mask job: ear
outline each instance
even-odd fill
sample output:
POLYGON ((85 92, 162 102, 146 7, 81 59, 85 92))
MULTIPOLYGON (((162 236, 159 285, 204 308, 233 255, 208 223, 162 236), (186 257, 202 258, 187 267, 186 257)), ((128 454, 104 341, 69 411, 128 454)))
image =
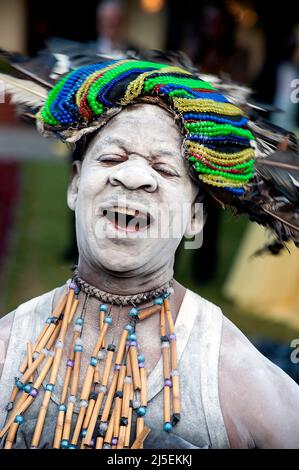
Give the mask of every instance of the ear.
POLYGON ((206 220, 206 214, 204 210, 204 205, 201 201, 200 203, 197 198, 196 198, 194 202, 192 203, 191 207, 189 220, 184 234, 187 238, 191 238, 196 235, 202 231, 206 220))
POLYGON ((72 164, 71 176, 70 174, 70 176, 67 194, 67 202, 68 206, 71 210, 75 211, 78 192, 80 178, 81 170, 81 162, 77 160, 72 164))

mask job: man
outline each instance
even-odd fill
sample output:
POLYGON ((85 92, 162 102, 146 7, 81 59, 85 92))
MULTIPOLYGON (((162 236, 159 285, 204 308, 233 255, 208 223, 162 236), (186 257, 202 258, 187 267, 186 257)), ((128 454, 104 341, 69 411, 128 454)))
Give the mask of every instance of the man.
MULTIPOLYGON (((5 350, 1 382, 1 437, 6 438, 6 447, 76 447, 118 448, 130 446, 134 440, 127 429, 136 427, 137 444, 148 426, 151 430, 143 445, 150 448, 299 448, 299 388, 293 380, 259 353, 240 331, 224 316, 219 308, 172 280, 175 251, 183 235, 190 237, 202 232, 202 220, 196 206, 207 189, 219 200, 228 200, 241 210, 239 200, 245 201, 252 182, 256 191, 252 169, 253 159, 252 136, 239 109, 231 104, 210 85, 184 69, 150 62, 114 61, 74 70, 51 92, 38 116, 42 132, 58 132, 65 140, 79 141, 68 192, 68 205, 76 213, 76 230, 79 253, 78 268, 73 279, 81 289, 77 294, 76 314, 81 319, 74 331, 80 332, 80 341, 75 340, 75 363, 68 359, 74 339, 69 326, 70 309, 66 306, 60 325, 53 312, 62 312, 64 286, 25 303, 1 320, 1 340, 5 350), (129 356, 122 364, 115 363, 115 375, 124 366, 127 375, 121 392, 106 360, 113 355, 117 338, 126 330, 129 316, 133 317, 128 344, 129 356), (37 347, 43 335, 36 339, 47 317, 60 336, 54 349, 37 347), (26 382, 31 374, 30 363, 39 360, 43 354, 52 366, 50 379, 40 378, 44 369, 36 368, 37 377, 26 382), (27 345, 27 374, 24 366, 16 384, 23 394, 17 404, 11 394, 13 380, 27 345), (142 353, 137 362, 143 378, 144 358, 147 371, 146 400, 143 383, 138 385, 132 350, 138 347, 142 353), (154 310, 162 302, 161 316, 153 314, 136 323, 137 310, 143 311, 154 302, 154 310), (103 357, 99 349, 104 340, 107 354, 102 380, 92 370, 103 357), (124 406, 117 420, 117 400, 127 401, 131 389, 130 412, 124 406), (98 320, 98 310, 106 312, 105 322, 110 325, 106 336, 101 336, 104 326, 98 320), (73 370, 70 395, 67 394, 68 366, 73 370), (12 413, 5 424, 6 413, 4 409, 8 402, 12 413), (110 389, 105 379, 108 368, 112 374, 110 389), (180 382, 179 397, 176 388, 178 375, 180 382), (29 404, 24 413, 20 402, 29 404), (165 335, 165 317, 170 334, 165 335), (87 399, 86 390, 94 390, 87 399), (44 382, 45 394, 40 392, 44 382)), ((261 219, 263 203, 254 206, 261 219)), ((72 282, 68 288, 70 301, 74 287, 72 282)))

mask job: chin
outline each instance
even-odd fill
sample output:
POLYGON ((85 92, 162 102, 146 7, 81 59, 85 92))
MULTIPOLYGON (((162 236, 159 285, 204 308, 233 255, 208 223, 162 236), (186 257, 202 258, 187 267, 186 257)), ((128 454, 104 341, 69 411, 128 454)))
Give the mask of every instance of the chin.
POLYGON ((107 270, 115 272, 135 271, 147 265, 152 256, 151 251, 148 253, 142 243, 133 243, 127 240, 103 239, 101 244, 95 248, 90 250, 92 254, 92 261, 107 270))

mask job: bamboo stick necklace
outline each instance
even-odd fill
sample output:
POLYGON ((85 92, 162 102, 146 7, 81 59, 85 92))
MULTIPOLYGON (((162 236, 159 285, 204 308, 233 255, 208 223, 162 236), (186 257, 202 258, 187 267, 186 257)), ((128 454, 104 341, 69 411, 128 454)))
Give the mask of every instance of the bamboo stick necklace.
POLYGON ((5 438, 5 449, 13 448, 19 428, 26 419, 25 413, 41 390, 44 380, 48 376, 50 381, 46 384, 42 403, 38 415, 31 443, 31 449, 39 447, 50 400, 56 384, 64 347, 67 331, 73 325, 73 330, 61 393, 52 447, 58 449, 90 448, 103 449, 142 448, 145 439, 150 431, 144 421, 147 410, 147 374, 144 357, 141 352, 136 333, 136 323, 156 314, 160 314, 160 332, 162 353, 164 386, 163 391, 164 400, 163 419, 163 428, 168 433, 180 421, 180 391, 175 330, 169 303, 169 297, 173 292, 172 281, 155 290, 131 296, 115 296, 102 291, 90 285, 80 278, 76 269, 73 278, 33 345, 28 342, 26 348, 27 354, 20 367, 21 377, 16 378, 7 408, 9 415, 3 428, 0 432, 0 439, 5 438), (106 302, 99 305, 99 333, 86 369, 79 402, 79 413, 74 421, 74 411, 77 400, 83 349, 82 332, 87 303, 90 296, 106 302), (121 310, 122 305, 131 305, 128 322, 123 329, 118 344, 107 344, 107 331, 112 322, 111 309, 112 305, 119 305, 121 310), (75 318, 79 303, 79 294, 81 289, 85 294, 81 313, 75 318), (135 306, 151 299, 154 304, 144 308, 135 306), (133 432, 134 419, 137 424, 133 432))

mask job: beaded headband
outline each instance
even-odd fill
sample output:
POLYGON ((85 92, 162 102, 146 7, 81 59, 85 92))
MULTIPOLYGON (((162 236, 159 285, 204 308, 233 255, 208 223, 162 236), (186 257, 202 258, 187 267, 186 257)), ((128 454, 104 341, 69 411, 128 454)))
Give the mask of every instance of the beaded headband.
POLYGON ((67 74, 50 92, 45 104, 37 115, 38 119, 43 122, 48 130, 57 131, 71 127, 86 127, 97 121, 113 108, 132 104, 141 98, 151 96, 160 98, 180 117, 184 134, 184 145, 186 156, 197 173, 199 180, 211 186, 221 188, 237 196, 244 194, 247 184, 254 175, 254 149, 250 143, 255 139, 247 127, 247 119, 239 108, 231 103, 210 84, 182 68, 153 62, 130 60, 113 60, 81 67, 67 74))

